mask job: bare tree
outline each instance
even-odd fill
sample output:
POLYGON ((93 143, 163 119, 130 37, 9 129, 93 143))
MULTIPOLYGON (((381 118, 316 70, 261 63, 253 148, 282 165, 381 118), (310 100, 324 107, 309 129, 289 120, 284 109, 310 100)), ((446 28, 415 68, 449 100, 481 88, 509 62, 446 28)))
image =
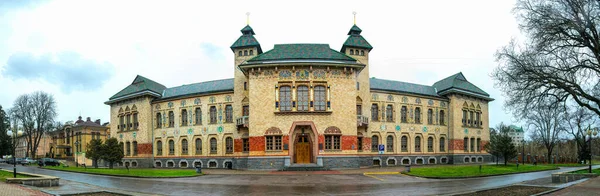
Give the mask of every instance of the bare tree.
POLYGON ((508 45, 499 50, 496 55, 500 65, 492 74, 497 86, 503 91, 507 98, 505 105, 519 118, 526 117, 528 111, 548 101, 559 103, 571 100, 583 107, 600 115, 600 1, 588 0, 518 0, 516 6, 513 11, 517 16, 520 28, 527 36, 527 42, 521 45, 513 41, 508 45))
POLYGON ((578 159, 585 161, 589 159, 589 152, 590 148, 586 139, 586 131, 588 126, 592 125, 596 123, 597 116, 589 110, 581 107, 573 107, 565 109, 564 119, 565 125, 565 130, 569 135, 573 136, 573 139, 577 145, 577 151, 578 159))
POLYGON ((547 155, 546 157, 549 163, 550 162, 553 149, 559 141, 559 137, 563 131, 563 129, 561 126, 562 115, 561 108, 556 106, 555 104, 547 104, 543 105, 539 105, 526 113, 526 119, 530 126, 533 126, 532 139, 542 144, 546 149, 547 155))
POLYGON ((41 139, 52 123, 54 123, 54 118, 56 115, 56 104, 52 95, 39 91, 31 94, 22 95, 17 98, 11 111, 13 112, 15 117, 23 127, 23 133, 26 137, 27 149, 26 156, 35 156, 41 139))

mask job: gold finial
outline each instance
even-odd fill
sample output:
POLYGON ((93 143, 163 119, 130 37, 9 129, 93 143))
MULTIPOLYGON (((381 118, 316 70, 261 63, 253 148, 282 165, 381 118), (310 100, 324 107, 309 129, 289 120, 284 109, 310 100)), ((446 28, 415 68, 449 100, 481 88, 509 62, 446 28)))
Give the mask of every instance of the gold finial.
POLYGON ((354 19, 354 24, 356 24, 356 16, 357 12, 355 11, 353 11, 354 19))
POLYGON ((250 12, 248 12, 246 13, 247 17, 247 25, 249 25, 249 20, 250 12))

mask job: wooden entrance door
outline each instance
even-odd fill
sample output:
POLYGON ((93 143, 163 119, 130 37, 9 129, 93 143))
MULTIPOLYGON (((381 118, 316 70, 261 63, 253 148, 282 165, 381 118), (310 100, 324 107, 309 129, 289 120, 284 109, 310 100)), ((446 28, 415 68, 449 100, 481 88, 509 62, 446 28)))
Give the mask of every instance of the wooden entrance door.
POLYGON ((310 143, 308 136, 304 135, 299 135, 295 145, 296 164, 297 163, 310 163, 311 161, 310 152, 311 148, 310 143))

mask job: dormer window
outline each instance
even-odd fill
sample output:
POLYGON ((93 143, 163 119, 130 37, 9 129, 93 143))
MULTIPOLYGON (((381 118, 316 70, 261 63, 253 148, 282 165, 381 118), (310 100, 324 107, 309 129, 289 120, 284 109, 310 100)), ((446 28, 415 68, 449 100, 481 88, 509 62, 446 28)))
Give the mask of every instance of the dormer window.
POLYGON ((250 56, 254 55, 253 54, 253 50, 250 50, 249 53, 250 56))
POLYGON ((244 52, 244 56, 248 56, 248 51, 246 49, 244 52))
POLYGON ((238 56, 242 56, 242 51, 239 51, 238 54, 238 56))
POLYGON ((360 52, 360 56, 365 56, 364 50, 361 50, 360 52))
POLYGON ((350 50, 350 55, 354 55, 354 50, 350 50))

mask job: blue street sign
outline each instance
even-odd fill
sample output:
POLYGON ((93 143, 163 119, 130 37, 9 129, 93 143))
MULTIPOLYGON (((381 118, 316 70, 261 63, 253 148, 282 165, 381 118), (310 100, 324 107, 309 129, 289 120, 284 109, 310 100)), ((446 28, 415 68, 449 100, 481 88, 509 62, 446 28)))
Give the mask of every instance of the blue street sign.
POLYGON ((384 151, 385 149, 385 145, 381 144, 378 146, 379 151, 384 151))

